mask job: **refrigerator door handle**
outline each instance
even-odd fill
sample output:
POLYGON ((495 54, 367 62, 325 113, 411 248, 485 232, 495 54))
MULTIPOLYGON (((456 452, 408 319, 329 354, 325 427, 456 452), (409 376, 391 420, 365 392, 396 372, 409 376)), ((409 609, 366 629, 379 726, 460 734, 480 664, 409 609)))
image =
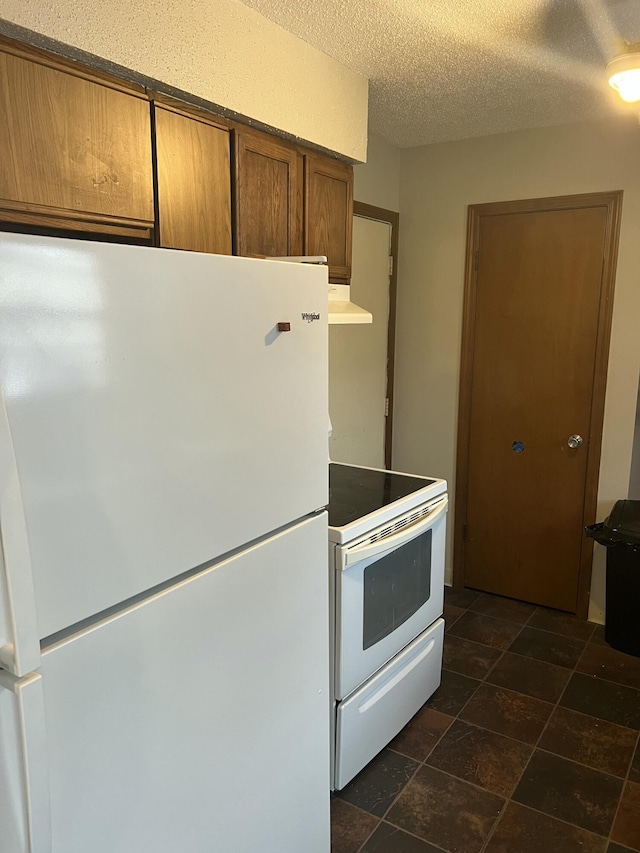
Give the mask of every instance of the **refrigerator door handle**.
POLYGON ((41 664, 41 660, 30 555, 21 492, 11 434, 4 402, 0 397, 0 666, 17 676, 22 676, 38 668, 41 664))
POLYGON ((22 760, 25 812, 27 835, 29 842, 28 853, 51 853, 51 823, 44 702, 41 676, 34 672, 24 678, 19 679, 0 669, 0 689, 7 689, 14 694, 16 705, 18 726, 19 730, 17 734, 22 760))

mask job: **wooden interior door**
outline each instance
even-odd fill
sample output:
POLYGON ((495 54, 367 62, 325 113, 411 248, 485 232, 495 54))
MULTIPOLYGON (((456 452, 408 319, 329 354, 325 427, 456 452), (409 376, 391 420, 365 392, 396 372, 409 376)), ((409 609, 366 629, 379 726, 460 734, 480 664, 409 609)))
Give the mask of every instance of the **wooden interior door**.
POLYGON ((583 533, 584 524, 594 521, 612 297, 621 193, 476 206, 470 210, 470 259, 467 284, 461 387, 456 526, 456 579, 478 589, 582 614, 586 612, 589 590, 591 554, 583 533))

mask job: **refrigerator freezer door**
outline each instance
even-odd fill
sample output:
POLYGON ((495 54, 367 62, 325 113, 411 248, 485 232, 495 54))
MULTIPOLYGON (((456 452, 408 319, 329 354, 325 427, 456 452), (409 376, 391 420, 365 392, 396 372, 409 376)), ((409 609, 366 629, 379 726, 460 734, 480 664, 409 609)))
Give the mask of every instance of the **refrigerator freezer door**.
MULTIPOLYGON (((40 638, 46 637, 286 525, 327 504, 327 268, 177 251, 0 233, 0 388, 12 439, 28 537, 40 638), (278 332, 278 323, 290 323, 290 332, 278 332)), ((14 519, 2 517, 3 530, 14 519)))
POLYGON ((329 752, 326 515, 322 513, 44 651, 42 671, 51 809, 51 853, 212 853, 329 853, 329 752))

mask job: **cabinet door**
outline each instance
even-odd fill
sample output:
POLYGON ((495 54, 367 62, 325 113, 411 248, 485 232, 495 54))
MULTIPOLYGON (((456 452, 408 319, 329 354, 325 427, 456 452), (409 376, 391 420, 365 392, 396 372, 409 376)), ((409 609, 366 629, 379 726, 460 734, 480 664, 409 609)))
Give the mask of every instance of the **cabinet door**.
POLYGON ((221 254, 231 254, 231 204, 229 131, 192 117, 155 105, 155 125, 159 234, 160 246, 221 254))
POLYGON ((302 157, 294 147, 276 138, 241 127, 235 127, 235 191, 236 213, 235 230, 237 254, 247 256, 271 256, 300 255, 302 250, 302 157))
POLYGON ((35 222, 38 215, 91 221, 147 229, 154 223, 149 105, 141 90, 138 94, 114 83, 104 82, 79 68, 75 74, 71 62, 60 60, 60 67, 54 67, 58 60, 36 50, 32 60, 4 43, 0 47, 0 173, 0 209, 15 211, 23 216, 28 213, 35 222))
POLYGON ((326 255, 328 259, 330 280, 349 281, 351 272, 352 230, 353 208, 353 168, 349 165, 327 157, 309 154, 305 156, 305 230, 304 253, 311 255, 326 255))

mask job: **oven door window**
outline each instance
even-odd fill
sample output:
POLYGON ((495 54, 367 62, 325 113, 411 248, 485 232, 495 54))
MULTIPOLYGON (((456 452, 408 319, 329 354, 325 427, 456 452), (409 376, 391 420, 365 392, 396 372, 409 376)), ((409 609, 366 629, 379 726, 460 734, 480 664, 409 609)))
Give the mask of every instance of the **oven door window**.
POLYGON ((367 649, 386 637, 413 615, 429 600, 431 589, 432 530, 428 530, 414 539, 395 549, 366 567, 364 571, 363 626, 363 650, 367 649))

